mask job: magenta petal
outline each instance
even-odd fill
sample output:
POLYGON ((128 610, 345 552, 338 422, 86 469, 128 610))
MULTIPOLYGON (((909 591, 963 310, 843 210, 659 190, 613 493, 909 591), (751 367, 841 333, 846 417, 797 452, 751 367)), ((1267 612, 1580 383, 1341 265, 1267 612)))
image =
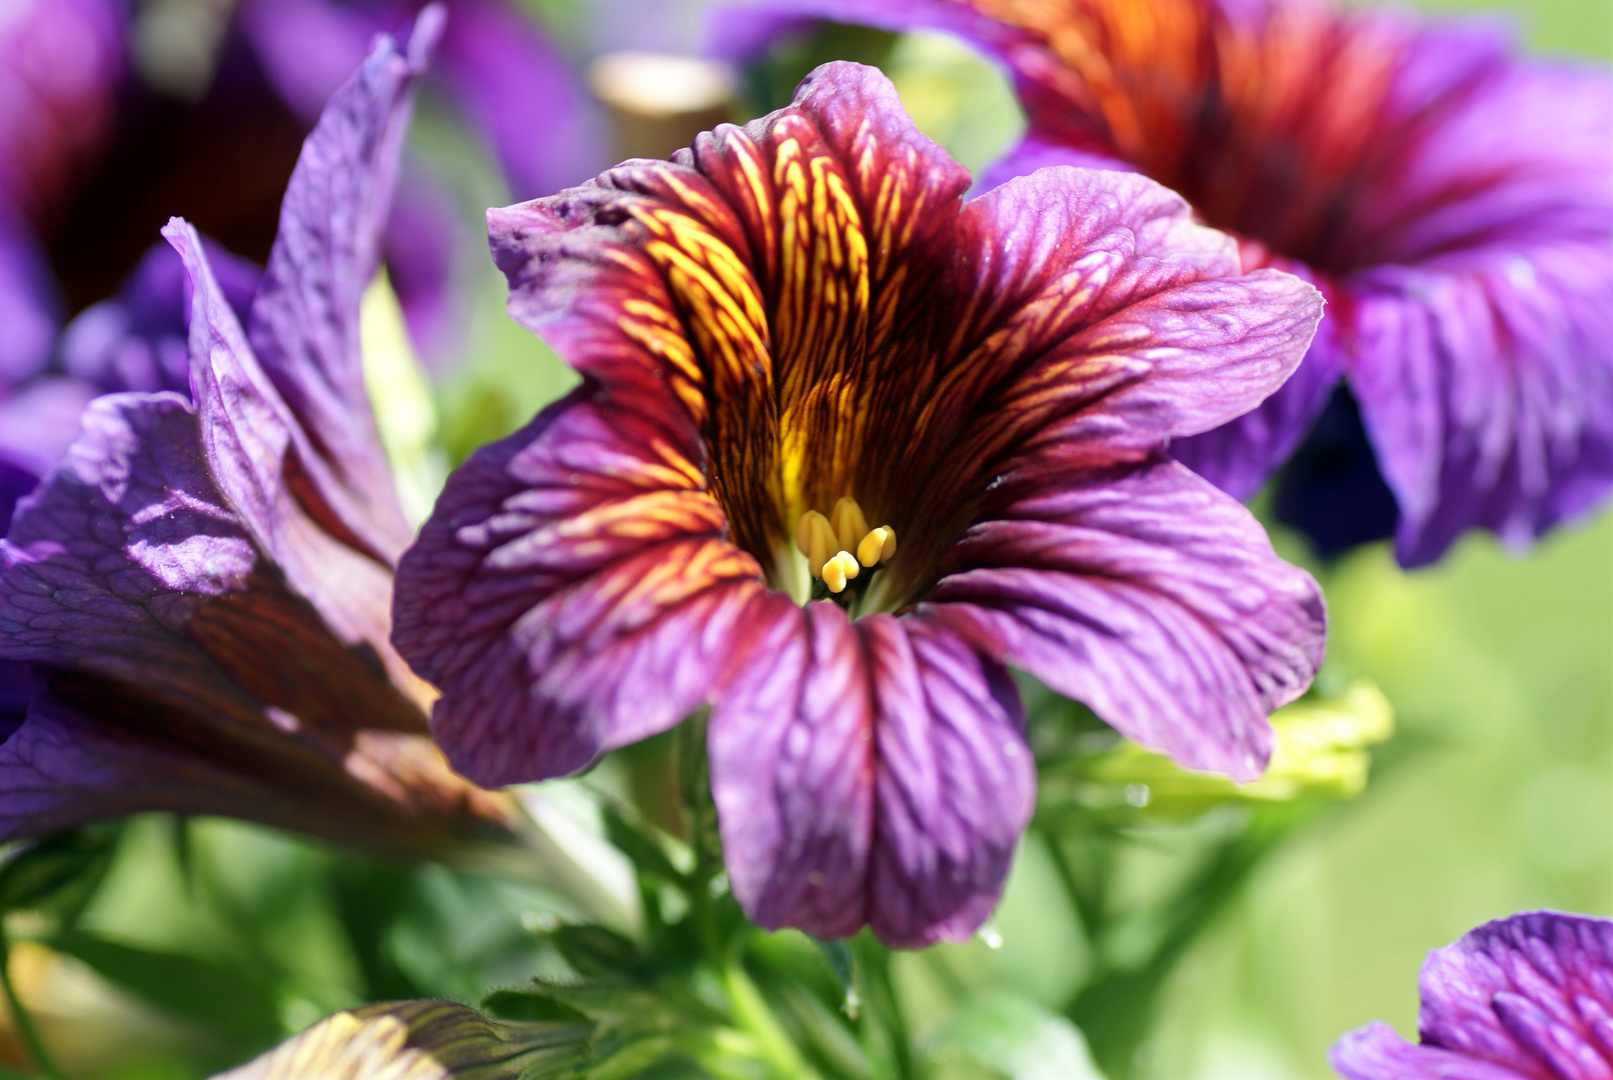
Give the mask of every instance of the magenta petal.
POLYGON ((37 478, 45 476, 59 461, 78 433, 81 413, 97 393, 93 385, 72 377, 48 375, 34 380, 9 395, 0 395, 0 460, 19 467, 37 478))
POLYGON ((333 97, 304 147, 283 201, 278 234, 250 314, 250 343, 266 374, 317 452, 299 461, 319 496, 368 550, 390 564, 410 540, 368 404, 359 343, 359 300, 379 267, 380 245, 410 109, 407 91, 441 30, 441 9, 429 9, 416 27, 405 56, 383 37, 357 74, 333 97))
POLYGON ((1419 1027, 1423 1043, 1512 1068, 1527 1075, 1578 1080, 1613 1079, 1613 921, 1547 912, 1520 914, 1481 926, 1448 947, 1431 952, 1418 981, 1422 1000, 1419 1027))
POLYGON ((318 0, 243 0, 236 17, 278 95, 309 124, 315 122, 327 102, 361 62, 377 28, 371 14, 353 6, 318 0))
POLYGON ((1035 781, 1029 750, 1019 732, 1019 701, 1005 673, 941 627, 879 614, 852 622, 833 604, 812 603, 803 611, 775 594, 762 601, 746 623, 754 628, 750 657, 713 708, 709 740, 713 782, 730 881, 747 914, 766 927, 795 926, 821 937, 846 937, 867 922, 888 946, 917 948, 941 939, 962 940, 979 927, 997 901, 1017 839, 1031 816, 1035 781))
POLYGON ((751 919, 766 927, 795 926, 824 939, 849 936, 869 920, 868 862, 873 844, 876 754, 874 740, 877 718, 870 690, 868 657, 856 627, 832 604, 811 604, 804 610, 774 593, 759 602, 750 618, 750 658, 713 708, 708 739, 712 783, 731 888, 751 919))
POLYGON ((1022 735, 1020 702, 1005 670, 982 657, 951 632, 920 619, 904 620, 878 616, 859 621, 870 655, 880 719, 875 744, 878 757, 875 845, 871 868, 870 924, 883 942, 894 947, 917 948, 941 939, 959 941, 973 933, 996 906, 1018 837, 1028 825, 1034 808, 1035 774, 1030 752, 1022 735))
POLYGON ((1005 477, 1005 505, 991 507, 957 543, 950 557, 956 570, 940 580, 921 612, 974 638, 981 648, 1088 706, 1123 734, 1186 765, 1249 780, 1262 773, 1272 745, 1266 714, 1304 692, 1321 661, 1326 620, 1320 590, 1307 573, 1278 560, 1258 522, 1243 507, 1175 462, 1159 462, 1111 474, 1069 479, 1053 474, 1019 480, 1005 477))
POLYGON ((959 314, 993 329, 985 347, 999 349, 1007 362, 1025 363, 998 404, 1005 411, 1043 416, 1052 423, 1034 437, 1037 444, 1101 445, 1109 461, 1118 449, 1142 457, 1170 438, 1198 434, 1247 412, 1272 395, 1298 366, 1321 318, 1322 297, 1310 284, 1270 268, 1240 275, 1238 250, 1230 237, 1197 224, 1181 198, 1140 174, 1056 167, 1011 180, 965 206, 962 222, 987 242, 958 271, 980 277, 980 311, 959 314))
MULTIPOLYGON (((1256 495, 1273 472, 1294 454, 1314 426, 1345 370, 1344 353, 1339 341, 1339 321, 1330 314, 1323 318, 1301 363, 1275 392, 1253 409, 1207 432, 1172 441, 1170 455, 1236 498, 1244 501, 1256 495)), ((1253 259, 1313 283, 1312 272, 1304 265, 1270 255, 1248 244, 1242 249, 1246 268, 1253 259)))
POLYGON ((653 426, 629 416, 608 416, 586 387, 546 410, 523 430, 474 454, 451 478, 430 520, 399 567, 394 606, 395 643, 417 671, 444 691, 433 712, 434 732, 457 770, 488 786, 561 775, 585 767, 603 752, 671 727, 707 698, 730 657, 737 621, 763 587, 757 563, 725 540, 726 519, 694 469, 653 426))
POLYGON ((1539 1074, 1517 1070, 1431 1046, 1409 1044, 1385 1023, 1373 1022, 1340 1038, 1329 1053, 1330 1064, 1346 1080, 1540 1080, 1539 1074))

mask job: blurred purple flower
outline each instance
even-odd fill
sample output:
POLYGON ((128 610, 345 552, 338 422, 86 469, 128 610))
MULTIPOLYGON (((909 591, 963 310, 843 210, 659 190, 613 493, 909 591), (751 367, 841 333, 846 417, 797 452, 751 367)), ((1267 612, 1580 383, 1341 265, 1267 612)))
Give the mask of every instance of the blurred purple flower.
POLYGON ((1161 454, 1169 438, 1211 428, 1262 400, 1299 363, 1321 311, 1315 290, 1279 271, 1240 274, 1232 241, 1193 223, 1183 201, 1140 175, 1058 169, 1015 181, 964 205, 969 175, 914 129, 884 76, 855 64, 829 64, 806 79, 791 106, 742 128, 723 125, 668 162, 632 161, 579 188, 489 215, 495 257, 511 283, 510 311, 584 375, 584 386, 460 468, 398 572, 395 643, 441 690, 433 730, 458 769, 488 785, 567 774, 712 702, 708 748, 729 879, 752 919, 838 938, 868 922, 884 941, 906 947, 969 934, 990 912, 1033 802, 1034 774, 1008 663, 1089 704, 1123 732, 1192 766, 1253 778, 1270 753, 1268 711, 1303 692, 1321 659, 1324 610, 1314 581, 1277 559, 1248 511, 1161 454))
POLYGON ((59 317, 58 298, 36 236, 39 223, 60 209, 72 172, 96 146, 111 119, 114 86, 122 73, 122 8, 115 0, 17 0, 0 9, 0 393, 43 370, 51 358, 59 317))
MULTIPOLYGON (((1514 547, 1603 503, 1613 482, 1613 83, 1606 72, 1564 62, 1518 61, 1507 34, 1483 20, 1430 27, 1395 9, 1337 7, 1310 0, 775 0, 754 13, 726 12, 715 22, 722 52, 753 50, 787 16, 807 13, 900 29, 927 25, 960 34, 1001 60, 1013 74, 1030 123, 1024 143, 988 174, 987 183, 1055 162, 1135 168, 1184 194, 1208 223, 1244 238, 1244 265, 1287 268, 1321 287, 1331 307, 1304 366, 1269 402, 1221 429, 1177 444, 1175 455, 1240 499, 1249 496, 1300 444, 1342 377, 1358 405, 1364 437, 1346 430, 1331 443, 1332 453, 1372 455, 1398 506, 1377 535, 1395 531, 1397 556, 1407 566, 1433 561, 1469 527, 1489 528, 1514 547)), ((1377 531, 1326 503, 1352 491, 1374 498, 1359 466, 1313 459, 1303 475, 1341 481, 1325 491, 1280 493, 1279 504, 1328 551, 1377 531)))
MULTIPOLYGON (((447 27, 428 87, 436 85, 461 112, 493 152, 513 193, 522 199, 550 193, 590 176, 602 163, 603 144, 588 97, 566 59, 529 18, 505 0, 450 0, 447 27)), ((420 4, 409 0, 362 0, 350 4, 327 0, 246 0, 237 17, 275 88, 295 111, 312 120, 328 97, 365 54, 373 34, 404 26, 420 4)), ((429 359, 453 350, 452 334, 457 313, 450 300, 454 242, 461 218, 446 190, 419 161, 407 163, 385 248, 395 287, 414 336, 429 359)))
MULTIPOLYGON (((190 366, 186 316, 192 306, 192 285, 179 254, 171 244, 161 240, 149 250, 114 297, 87 308, 68 327, 61 345, 61 364, 66 373, 104 392, 170 390, 190 397, 190 366)), ((217 244, 203 240, 204 251, 225 298, 238 317, 246 320, 262 270, 248 261, 235 258, 217 244)))
MULTIPOLYGON (((234 815, 392 854, 436 853, 484 839, 494 846, 513 837, 519 818, 511 803, 453 776, 429 740, 420 701, 428 695, 387 643, 391 567, 409 538, 365 396, 357 342, 360 294, 377 269, 379 240, 408 114, 408 90, 441 23, 423 16, 405 57, 383 38, 353 80, 338 91, 309 141, 287 191, 278 239, 241 325, 194 229, 176 218, 166 231, 191 282, 189 395, 163 391, 105 394, 84 409, 81 433, 40 487, 21 501, 0 554, 0 655, 13 662, 0 671, 0 710, 10 724, 25 692, 26 716, 0 747, 0 837, 8 839, 115 814, 154 809, 234 815)), ((138 363, 109 362, 116 378, 173 384, 166 323, 147 324, 158 347, 138 363)), ((165 294, 178 287, 170 267, 151 259, 130 289, 165 294)))
MULTIPOLYGON (((448 0, 448 23, 429 84, 440 85, 493 149, 517 198, 548 194, 586 178, 596 170, 602 150, 586 93, 563 55, 518 8, 502 0, 448 0)), ((406 24, 420 4, 405 0, 359 0, 350 4, 327 0, 245 0, 239 18, 279 93, 302 115, 312 117, 363 56, 373 35, 406 24)))
POLYGON ((1549 912, 1515 915, 1477 928, 1452 945, 1431 952, 1420 973, 1419 1045, 1408 1044, 1387 1025, 1377 1021, 1342 1037, 1330 1054, 1333 1067, 1347 1080, 1608 1080, 1613 1077, 1613 921, 1549 912))

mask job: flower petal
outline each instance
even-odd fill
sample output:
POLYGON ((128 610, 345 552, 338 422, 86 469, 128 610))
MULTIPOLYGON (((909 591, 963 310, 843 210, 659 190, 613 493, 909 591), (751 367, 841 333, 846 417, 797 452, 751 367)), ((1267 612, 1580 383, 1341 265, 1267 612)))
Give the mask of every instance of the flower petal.
POLYGON ((1272 394, 1298 366, 1321 318, 1321 294, 1294 276, 1266 269, 1240 276, 1237 247, 1228 236, 1194 223, 1190 209, 1180 197, 1139 174, 1056 168, 1011 181, 968 204, 962 226, 983 240, 968 271, 982 286, 980 324, 992 332, 977 349, 997 353, 994 363, 980 367, 1003 387, 981 410, 1009 430, 1035 434, 1035 441, 1089 441, 1098 434, 1109 461, 1125 452, 1141 458, 1170 437, 1198 434, 1248 411, 1272 394))
POLYGON ((1613 921, 1547 912, 1520 914, 1481 926, 1451 945, 1430 953, 1418 981, 1422 1000, 1419 1027, 1423 1043, 1444 1048, 1467 1057, 1497 1063, 1530 1076, 1547 1075, 1574 1080, 1607 1080, 1613 1076, 1613 921))
POLYGON ((746 606, 763 588, 757 563, 725 540, 726 518, 706 487, 686 428, 660 426, 654 414, 619 413, 595 400, 596 389, 586 385, 505 440, 480 450, 452 476, 432 516, 399 567, 395 598, 395 640, 401 653, 444 692, 433 711, 433 730, 457 769, 489 786, 561 775, 583 768, 604 752, 671 727, 707 698, 727 662, 746 606))
MULTIPOLYGON (((1239 500, 1251 499, 1275 470, 1289 460, 1313 428, 1344 373, 1344 353, 1339 340, 1339 318, 1324 316, 1301 363, 1284 383, 1257 407, 1211 430, 1172 442, 1170 454, 1239 500)), ((1241 260, 1246 271, 1258 266, 1280 269, 1325 290, 1333 288, 1303 264, 1271 254, 1261 244, 1245 241, 1240 244, 1241 260)))
POLYGON ((426 737, 422 712, 395 688, 373 655, 352 651, 263 561, 208 474, 195 414, 177 394, 103 395, 85 411, 83 432, 55 472, 21 503, 8 540, 0 541, 0 657, 29 661, 49 695, 36 695, 28 719, 0 750, 0 821, 19 832, 60 826, 111 813, 160 808, 229 814, 385 851, 413 853, 499 832, 508 808, 451 774, 426 737))
POLYGON ((928 316, 941 259, 969 175, 912 126, 887 79, 873 69, 838 62, 818 69, 803 82, 792 106, 740 129, 723 124, 670 163, 630 162, 582 188, 489 215, 496 259, 512 281, 511 313, 614 395, 630 384, 662 378, 708 436, 714 478, 742 548, 765 553, 787 542, 783 522, 854 489, 877 506, 882 455, 868 444, 900 437, 878 428, 890 402, 911 402, 913 383, 934 365, 915 362, 929 336, 928 316), (850 379, 869 389, 866 398, 830 390, 850 379))
POLYGON ((497 1021, 455 1001, 418 1000, 373 1004, 333 1014, 244 1065, 217 1076, 213 1080, 306 1080, 311 1077, 352 1080, 529 1080, 571 1074, 592 1056, 595 1024, 578 1014, 577 1020, 497 1021))
MULTIPOLYGON (((1215 428, 1174 440, 1171 455, 1241 501, 1253 497, 1276 468, 1289 459, 1313 425, 1343 372, 1335 330, 1336 320, 1323 319, 1303 360, 1284 381, 1261 402, 1215 428)), ((1054 165, 1129 171, 1135 167, 1105 152, 1072 146, 1033 132, 1003 159, 988 169, 980 185, 985 189, 1054 165)), ((1245 241, 1239 247, 1244 271, 1272 266, 1312 284, 1318 284, 1313 273, 1301 263, 1274 256, 1262 245, 1245 241)))
POLYGON ((45 258, 28 226, 8 204, 0 187, 0 326, 7 328, 0 338, 0 390, 11 387, 40 372, 48 365, 56 339, 60 304, 45 258))
POLYGON ((82 432, 57 469, 34 494, 21 501, 8 539, 0 543, 0 641, 8 658, 88 666, 105 676, 139 682, 158 670, 174 676, 192 666, 181 658, 190 648, 170 636, 193 610, 195 601, 242 586, 257 560, 249 539, 222 501, 201 457, 195 415, 176 394, 108 395, 97 399, 84 411, 82 432))
POLYGON ((81 415, 96 393, 95 387, 81 380, 69 377, 46 375, 33 380, 9 395, 0 395, 0 460, 31 474, 36 480, 49 472, 61 458, 77 434, 81 415))
POLYGON ((1409 1044, 1385 1023, 1373 1022, 1340 1038, 1330 1051, 1329 1060, 1334 1069, 1346 1080, 1539 1080, 1539 1074, 1517 1070, 1431 1046, 1409 1044))
MULTIPOLYGON (((216 483, 231 520, 246 528, 255 547, 267 554, 297 592, 311 602, 345 641, 374 648, 401 681, 410 677, 389 643, 390 577, 379 553, 348 529, 339 511, 323 498, 332 488, 315 483, 321 454, 259 365, 213 273, 194 228, 176 218, 163 232, 183 259, 192 284, 191 353, 200 445, 206 449, 208 484, 216 483)), ((380 477, 392 502, 396 500, 389 469, 380 477)), ((373 418, 365 404, 361 418, 373 428, 373 418)))
MULTIPOLYGON (((189 396, 190 386, 187 321, 191 306, 191 285, 182 260, 169 242, 159 241, 150 248, 120 286, 117 294, 82 311, 69 325, 62 336, 61 355, 64 370, 105 392, 169 390, 189 396)), ((228 304, 239 318, 247 313, 261 275, 259 267, 235 256, 205 237, 200 242, 228 304)))
POLYGON ((251 311, 248 334, 259 363, 307 438, 309 453, 298 454, 310 487, 345 527, 384 562, 393 563, 412 537, 399 505, 369 406, 362 371, 358 316, 362 294, 379 266, 379 248, 409 112, 408 91, 441 29, 441 9, 428 9, 418 22, 405 55, 399 53, 389 38, 382 38, 357 74, 333 97, 303 149, 282 205, 278 234, 251 311))
POLYGON ((204 758, 180 755, 130 741, 95 724, 46 692, 34 694, 23 723, 0 743, 0 836, 7 840, 40 835, 92 821, 138 811, 158 810, 222 812, 255 801, 263 805, 273 804, 250 778, 230 775, 204 758))
POLYGON ((885 944, 906 948, 965 938, 981 924, 997 901, 1017 837, 1028 822, 1034 799, 1034 771, 1021 732, 1018 699, 1004 672, 943 629, 922 621, 875 614, 852 623, 834 604, 815 603, 802 610, 775 594, 764 598, 746 622, 758 627, 749 656, 713 709, 709 737, 713 785, 730 881, 747 914, 766 927, 795 926, 821 937, 846 937, 867 922, 885 944))
POLYGON ((1296 698, 1309 684, 1322 659, 1325 625, 1322 593, 1308 575, 1276 558, 1259 523, 1241 506, 1175 462, 1156 461, 1139 467, 1073 477, 1054 469, 1039 474, 1031 461, 1007 476, 998 496, 948 555, 954 571, 941 578, 920 612, 970 637, 982 650, 1040 678, 1058 692, 1083 702, 1128 737, 1187 766, 1251 780, 1262 772, 1272 744, 1266 713, 1296 698))
POLYGON ((1439 267, 1381 269, 1356 278, 1350 333, 1356 358, 1348 375, 1382 470, 1401 508, 1396 554, 1408 566, 1436 560, 1466 527, 1487 526, 1516 547, 1599 504, 1613 485, 1613 311, 1605 301, 1613 287, 1613 250, 1597 240, 1524 248, 1497 248, 1452 257, 1439 267))

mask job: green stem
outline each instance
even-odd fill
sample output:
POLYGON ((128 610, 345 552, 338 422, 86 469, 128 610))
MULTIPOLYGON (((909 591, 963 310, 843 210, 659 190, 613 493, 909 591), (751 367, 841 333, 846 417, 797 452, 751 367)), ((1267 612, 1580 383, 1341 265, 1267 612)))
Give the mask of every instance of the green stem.
POLYGON ((16 1030, 39 1074, 47 1080, 63 1080, 63 1075, 48 1052, 28 1012, 17 994, 9 969, 10 955, 10 942, 4 931, 3 921, 0 921, 0 986, 3 990, 16 1030))
POLYGON ((890 953, 865 929, 850 942, 856 965, 856 980, 863 1002, 861 1025, 864 1037, 864 1048, 875 1066, 876 1075, 893 1077, 897 1080, 911 1080, 916 1074, 912 1057, 911 1042, 890 975, 890 953))
POLYGON ((802 1058, 799 1048, 781 1025, 759 990, 736 958, 727 965, 723 973, 725 990, 729 999, 732 1015, 737 1027, 756 1041, 768 1066, 783 1080, 815 1080, 815 1074, 802 1058))
POLYGON ((1108 971, 1085 986, 1063 1011, 1087 1036, 1093 1054, 1106 1075, 1123 1078, 1132 1074, 1137 1050, 1150 1031, 1159 993, 1185 953, 1235 900, 1262 859, 1316 816, 1316 807, 1301 804, 1275 807, 1254 815, 1242 834, 1223 843, 1201 872, 1193 876, 1165 909, 1169 913, 1158 942, 1147 960, 1138 967, 1108 971))

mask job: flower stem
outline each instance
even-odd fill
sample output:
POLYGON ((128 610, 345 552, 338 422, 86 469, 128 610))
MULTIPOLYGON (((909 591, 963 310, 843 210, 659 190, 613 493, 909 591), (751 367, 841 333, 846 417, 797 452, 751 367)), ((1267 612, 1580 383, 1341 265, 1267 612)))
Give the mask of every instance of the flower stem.
POLYGON ((740 962, 736 959, 726 965, 724 972, 724 987, 729 999, 732 1015, 737 1026, 756 1041, 768 1066, 780 1078, 815 1080, 816 1074, 803 1060, 799 1049, 781 1025, 759 990, 743 969, 740 962))
POLYGON ((0 984, 10 1011, 14 1027, 39 1075, 47 1080, 63 1080, 63 1075, 55 1064, 17 993, 10 972, 11 944, 4 931, 3 920, 0 920, 0 984))

